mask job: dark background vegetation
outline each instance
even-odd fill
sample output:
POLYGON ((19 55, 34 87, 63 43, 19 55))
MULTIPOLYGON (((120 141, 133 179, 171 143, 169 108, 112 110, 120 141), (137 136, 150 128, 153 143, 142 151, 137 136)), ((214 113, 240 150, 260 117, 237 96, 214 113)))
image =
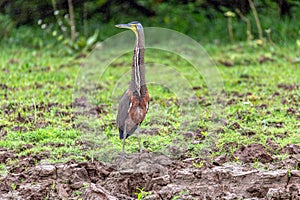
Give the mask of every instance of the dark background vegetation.
POLYGON ((261 39, 255 18, 254 12, 249 3, 253 2, 260 21, 263 37, 267 40, 271 40, 282 45, 289 43, 295 43, 300 37, 299 31, 300 27, 300 2, 296 0, 228 0, 224 1, 220 0, 149 0, 145 1, 135 0, 121 1, 123 0, 96 0, 92 1, 72 0, 49 0, 45 1, 33 0, 29 1, 19 0, 12 1, 8 0, 0 0, 0 23, 2 44, 19 44, 33 46, 39 48, 43 48, 47 45, 52 44, 63 44, 67 46, 72 50, 80 50, 89 48, 96 41, 103 40, 110 36, 119 32, 113 25, 117 23, 124 23, 137 20, 141 22, 145 26, 155 26, 168 28, 176 30, 188 35, 200 42, 209 43, 223 43, 261 39), (74 20, 76 27, 76 37, 72 39, 70 31, 70 2, 73 6, 75 15, 74 20), (231 37, 228 31, 231 26, 232 32, 231 37), (230 23, 227 17, 232 15, 230 23))

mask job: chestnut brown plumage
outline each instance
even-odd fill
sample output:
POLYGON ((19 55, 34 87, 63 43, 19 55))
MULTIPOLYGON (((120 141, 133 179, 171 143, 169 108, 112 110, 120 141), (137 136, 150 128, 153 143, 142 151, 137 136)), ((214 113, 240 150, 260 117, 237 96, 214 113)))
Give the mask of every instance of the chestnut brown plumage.
POLYGON ((117 125, 119 130, 120 138, 123 142, 122 149, 124 153, 125 139, 131 135, 137 130, 138 142, 141 153, 142 149, 140 140, 139 129, 140 125, 144 119, 148 110, 149 96, 146 84, 145 76, 144 55, 145 48, 144 45, 144 35, 143 26, 138 22, 131 22, 127 24, 119 24, 115 27, 122 28, 126 28, 130 29, 135 33, 136 37, 132 65, 131 81, 130 82, 129 89, 125 91, 125 92, 121 98, 119 104, 117 116, 117 125))

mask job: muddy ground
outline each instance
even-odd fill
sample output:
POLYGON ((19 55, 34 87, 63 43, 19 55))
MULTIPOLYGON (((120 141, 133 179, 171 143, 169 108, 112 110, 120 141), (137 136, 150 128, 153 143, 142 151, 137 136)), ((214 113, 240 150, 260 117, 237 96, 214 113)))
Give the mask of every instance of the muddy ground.
MULTIPOLYGON (((276 161, 260 144, 252 144, 244 147, 235 152, 235 156, 239 158, 239 162, 232 162, 224 155, 217 157, 212 161, 206 161, 199 158, 188 158, 181 160, 171 159, 161 154, 146 153, 126 155, 116 159, 112 164, 104 164, 98 161, 80 162, 70 161, 66 163, 46 164, 36 164, 48 155, 44 154, 33 156, 26 156, 18 157, 18 162, 9 165, 7 171, 0 180, 0 199, 91 199, 106 199, 110 200, 117 199, 136 199, 140 189, 146 192, 144 199, 152 200, 159 199, 291 199, 295 200, 300 199, 300 147, 295 145, 288 145, 281 150, 289 155, 282 161, 276 161)), ((15 158, 14 152, 3 148, 0 152, 0 163, 6 163, 11 159, 15 158)))

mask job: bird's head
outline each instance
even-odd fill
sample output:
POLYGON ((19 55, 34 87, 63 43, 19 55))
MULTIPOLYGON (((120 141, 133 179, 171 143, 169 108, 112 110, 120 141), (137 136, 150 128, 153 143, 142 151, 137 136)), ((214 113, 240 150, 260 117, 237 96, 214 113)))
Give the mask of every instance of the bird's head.
POLYGON ((141 23, 136 21, 132 21, 134 22, 131 22, 127 24, 120 24, 114 25, 118 28, 122 28, 131 29, 138 37, 138 35, 142 30, 143 32, 143 27, 141 23))

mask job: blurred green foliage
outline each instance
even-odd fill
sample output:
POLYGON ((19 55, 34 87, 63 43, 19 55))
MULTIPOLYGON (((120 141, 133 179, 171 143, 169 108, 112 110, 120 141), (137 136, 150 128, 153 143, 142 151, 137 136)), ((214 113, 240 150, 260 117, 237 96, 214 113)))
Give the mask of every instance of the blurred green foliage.
POLYGON ((11 30, 14 26, 14 22, 13 21, 9 16, 0 14, 0 30, 1 28, 2 32, 0 32, 0 38, 7 38, 11 30))
MULTIPOLYGON (((140 21, 146 28, 147 26, 169 28, 188 35, 198 41, 218 44, 231 42, 228 33, 227 18, 224 14, 229 12, 234 14, 239 5, 231 5, 227 2, 223 1, 215 1, 215 5, 208 0, 184 1, 176 1, 172 0, 164 1, 155 0, 141 1, 127 1, 111 0, 83 1, 73 0, 77 37, 76 41, 70 41, 70 32, 68 2, 63 0, 54 0, 47 2, 33 1, 26 3, 22 0, 17 0, 6 4, 0 10, 0 28, 4 30, 1 34, 2 44, 19 44, 33 46, 39 48, 51 47, 55 44, 60 44, 64 45, 69 53, 91 49, 97 40, 103 40, 121 31, 114 28, 114 24, 135 21, 140 21)), ((295 43, 299 40, 300 20, 300 3, 294 0, 284 1, 289 4, 288 11, 284 16, 280 11, 278 3, 270 0, 266 1, 258 0, 253 0, 257 10, 266 39, 270 37, 277 44, 295 43)), ((235 42, 247 40, 247 25, 236 13, 232 20, 232 29, 235 42)), ((258 35, 254 18, 250 9, 245 11, 241 8, 245 17, 251 22, 251 32, 254 40, 258 39, 258 35)), ((247 0, 239 1, 240 2, 247 2, 247 0)))

